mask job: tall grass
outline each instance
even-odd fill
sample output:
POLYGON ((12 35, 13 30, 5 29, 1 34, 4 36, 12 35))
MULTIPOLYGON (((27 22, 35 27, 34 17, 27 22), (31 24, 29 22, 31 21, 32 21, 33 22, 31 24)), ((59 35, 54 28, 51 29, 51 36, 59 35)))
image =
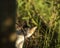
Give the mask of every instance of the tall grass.
POLYGON ((32 27, 33 26, 37 26, 38 27, 34 35, 30 38, 25 41, 24 48, 60 48, 60 38, 59 40, 60 36, 60 2, 59 4, 60 1, 58 0, 17 0, 18 5, 17 12, 17 16, 18 20, 22 21, 20 23, 20 25, 23 21, 26 22, 27 26, 32 27))

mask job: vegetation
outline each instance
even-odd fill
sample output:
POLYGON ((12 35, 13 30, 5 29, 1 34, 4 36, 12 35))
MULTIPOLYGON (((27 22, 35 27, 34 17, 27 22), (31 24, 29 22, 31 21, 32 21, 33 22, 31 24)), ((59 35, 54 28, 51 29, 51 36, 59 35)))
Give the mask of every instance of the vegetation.
POLYGON ((37 26, 38 27, 36 31, 33 36, 30 37, 32 38, 30 38, 25 41, 24 48, 60 48, 60 0, 17 0, 18 7, 17 10, 17 18, 20 22, 21 25, 21 22, 23 26, 26 21, 26 25, 30 27, 35 26, 37 26))

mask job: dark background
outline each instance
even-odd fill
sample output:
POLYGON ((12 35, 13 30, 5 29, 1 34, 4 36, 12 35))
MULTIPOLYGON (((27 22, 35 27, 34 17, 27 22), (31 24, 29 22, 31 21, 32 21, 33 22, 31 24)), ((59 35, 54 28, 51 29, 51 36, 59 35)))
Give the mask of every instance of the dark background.
POLYGON ((16 42, 10 42, 9 38, 8 40, 10 34, 14 32, 15 32, 15 23, 16 11, 16 0, 0 0, 0 48, 15 48, 14 45, 15 47, 14 43, 16 42), (4 21, 8 19, 9 17, 12 21, 13 22, 12 25, 8 26, 4 26, 3 23, 4 21), (5 41, 6 42, 3 41, 4 39, 5 41), (5 30, 2 29, 4 28, 5 30), (5 29, 5 28, 6 28, 7 29, 5 29))

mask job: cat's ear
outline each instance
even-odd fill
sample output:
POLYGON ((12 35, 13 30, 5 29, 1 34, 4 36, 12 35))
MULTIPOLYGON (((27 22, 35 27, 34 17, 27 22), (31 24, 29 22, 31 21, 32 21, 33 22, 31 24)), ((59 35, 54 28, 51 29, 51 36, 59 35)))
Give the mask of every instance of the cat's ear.
POLYGON ((31 29, 27 30, 27 36, 26 34, 25 38, 31 37, 29 36, 33 36, 31 35, 36 31, 37 27, 37 26, 33 27, 31 29))

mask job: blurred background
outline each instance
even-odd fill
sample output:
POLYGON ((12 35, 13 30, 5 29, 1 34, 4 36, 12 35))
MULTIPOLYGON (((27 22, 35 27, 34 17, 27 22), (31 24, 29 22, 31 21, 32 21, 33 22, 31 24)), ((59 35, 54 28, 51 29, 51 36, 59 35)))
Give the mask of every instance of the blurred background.
POLYGON ((16 0, 1 0, 0 3, 0 48, 14 48, 15 44, 15 41, 13 41, 10 39, 13 33, 13 36, 16 36, 14 35, 15 33, 15 26, 16 14, 16 0))
POLYGON ((23 48, 60 48, 60 0, 1 0, 0 5, 0 17, 1 15, 0 20, 0 48, 15 48, 14 45, 15 47, 15 43, 16 37, 15 39, 16 35, 16 31, 15 24, 18 23, 19 24, 19 28, 20 27, 24 26, 26 29, 27 25, 29 27, 37 26, 37 29, 33 35, 29 38, 25 40, 23 48), (13 38, 10 38, 11 37, 13 38))

